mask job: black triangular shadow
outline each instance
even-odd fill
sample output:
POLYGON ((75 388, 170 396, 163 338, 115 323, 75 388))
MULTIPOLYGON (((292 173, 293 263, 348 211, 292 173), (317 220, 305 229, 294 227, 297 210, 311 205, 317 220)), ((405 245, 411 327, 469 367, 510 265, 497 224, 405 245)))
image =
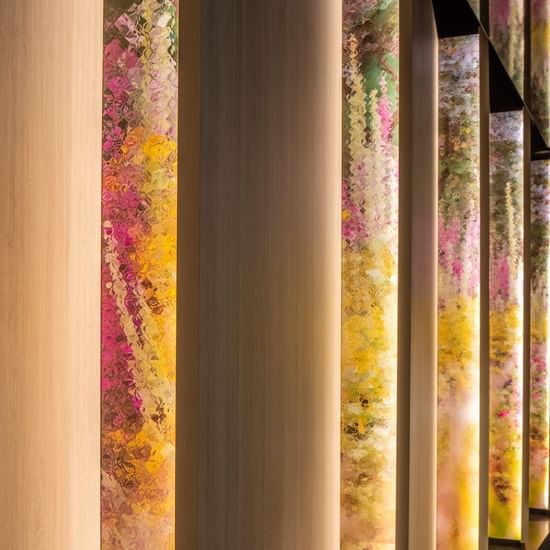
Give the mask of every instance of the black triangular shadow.
POLYGON ((490 106, 491 112, 498 112, 520 110, 523 108, 523 101, 512 80, 495 50, 492 44, 489 44, 489 61, 490 83, 490 106))
POLYGON ((550 159, 550 150, 547 146, 536 124, 532 123, 531 126, 531 142, 532 160, 539 160, 550 159))
POLYGON ((475 13, 468 2, 465 0, 433 0, 433 4, 438 34, 439 38, 477 34, 479 31, 479 22, 475 13))

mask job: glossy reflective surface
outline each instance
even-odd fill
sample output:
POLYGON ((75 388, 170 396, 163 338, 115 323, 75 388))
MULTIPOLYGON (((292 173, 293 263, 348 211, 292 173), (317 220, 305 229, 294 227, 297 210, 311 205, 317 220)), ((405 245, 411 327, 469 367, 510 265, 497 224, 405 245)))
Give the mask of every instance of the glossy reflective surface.
POLYGON ((398 83, 399 1, 344 0, 344 62, 343 73, 344 95, 343 212, 342 314, 343 322, 342 345, 342 400, 341 549, 346 550, 361 548, 393 548, 395 541, 396 492, 397 348, 398 134, 398 83))
POLYGON ((491 113, 489 142, 490 154, 490 249, 489 342, 490 364, 489 433, 489 536, 502 539, 520 540, 522 523, 523 409, 523 282, 524 263, 523 252, 523 111, 491 113))
POLYGON ((479 472, 480 356, 479 316, 480 310, 480 284, 479 280, 480 184, 479 176, 480 150, 479 134, 480 114, 479 36, 440 39, 439 51, 439 237, 438 308, 438 436, 437 479, 437 545, 439 549, 470 550, 478 545, 479 472))
POLYGON ((142 549, 169 550, 174 548, 175 464, 176 217, 177 121, 177 0, 106 0, 104 27, 104 82, 102 218, 103 224, 102 309, 102 548, 107 549, 142 549))

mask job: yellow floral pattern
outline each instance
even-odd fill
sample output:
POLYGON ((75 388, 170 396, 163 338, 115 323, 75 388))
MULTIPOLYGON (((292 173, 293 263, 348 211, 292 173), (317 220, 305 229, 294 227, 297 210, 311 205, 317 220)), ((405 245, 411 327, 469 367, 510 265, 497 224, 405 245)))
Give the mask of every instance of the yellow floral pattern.
POLYGON ((342 332, 341 550, 390 550, 395 548, 396 497, 397 286, 398 194, 398 83, 399 5, 398 0, 344 0, 344 150, 342 231, 343 235, 342 282, 342 332))
POLYGON ((490 286, 489 313, 490 390, 489 411, 489 536, 502 539, 521 540, 522 514, 523 376, 523 124, 523 111, 491 113, 490 122, 490 286))
POLYGON ((480 215, 479 142, 479 40, 478 35, 441 39, 439 46, 439 218, 438 226, 439 256, 438 281, 438 406, 437 505, 437 549, 442 550, 471 550, 479 545, 479 429, 480 399, 479 356, 480 342, 479 325, 480 303, 479 264, 480 257, 479 244, 480 215))

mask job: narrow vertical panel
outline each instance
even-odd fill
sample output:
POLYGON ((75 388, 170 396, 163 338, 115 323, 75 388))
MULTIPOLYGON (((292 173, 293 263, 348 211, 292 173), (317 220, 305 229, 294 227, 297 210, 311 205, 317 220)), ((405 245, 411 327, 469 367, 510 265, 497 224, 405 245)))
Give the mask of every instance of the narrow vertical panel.
POLYGON ((479 550, 487 550, 489 543, 488 529, 489 525, 488 516, 489 500, 488 496, 489 468, 489 396, 490 368, 489 334, 490 322, 489 316, 490 284, 490 165, 489 159, 490 155, 489 135, 490 131, 490 48, 489 39, 484 33, 480 33, 480 314, 480 423, 479 514, 479 550))
POLYGON ((199 538, 198 528, 201 497, 199 485, 200 466, 199 453, 200 431, 199 427, 200 363, 200 292, 201 282, 200 259, 200 187, 201 175, 200 166, 201 144, 201 0, 186 0, 179 5, 179 65, 186 69, 178 71, 178 126, 179 130, 178 145, 178 195, 177 212, 178 222, 177 287, 176 398, 178 405, 176 409, 176 502, 175 533, 177 550, 198 550, 199 538))
POLYGON ((437 544, 439 549, 470 550, 477 547, 479 537, 480 357, 479 323, 480 309, 479 251, 480 225, 480 96, 479 37, 474 35, 441 39, 439 49, 439 256, 438 280, 439 292, 438 315, 438 412, 437 505, 438 509, 437 544))
MULTIPOLYGON (((411 418, 413 414, 411 406, 413 392, 411 386, 412 358, 411 321, 412 308, 411 291, 413 282, 412 275, 412 244, 413 240, 412 215, 413 150, 412 146, 413 114, 412 104, 413 98, 413 48, 408 46, 413 45, 415 7, 410 0, 400 2, 399 17, 399 89, 400 93, 399 110, 399 159, 398 163, 399 187, 398 216, 399 220, 398 235, 399 260, 398 265, 398 307, 397 380, 396 459, 396 511, 395 550, 411 549, 410 525, 411 465, 411 418)), ((430 0, 423 0, 421 4, 431 6, 430 0)))
POLYGON ((531 0, 531 110, 547 145, 550 145, 550 0, 531 0))
POLYGON ((398 83, 399 1, 345 1, 343 5, 344 39, 343 217, 342 304, 343 330, 342 338, 341 547, 346 550, 367 547, 391 548, 395 545, 396 511, 397 332, 398 252, 398 83))
MULTIPOLYGON (((197 546, 182 544, 191 550, 334 550, 339 545, 341 258, 342 3, 337 1, 201 0, 200 173, 199 401, 199 502, 197 546)), ((180 148, 184 151, 189 127, 181 128, 180 148)), ((179 392, 178 411, 192 405, 179 392)), ((185 273, 178 272, 179 285, 186 286, 185 273)), ((188 71, 185 57, 181 59, 182 71, 188 71)), ((189 442, 178 441, 178 451, 189 442)), ((180 185, 188 185, 189 172, 180 185)), ((183 101, 191 99, 182 89, 183 101)), ((179 451, 177 470, 182 466, 179 451)))
POLYGON ((522 460, 522 509, 521 513, 522 519, 522 541, 527 541, 529 534, 530 520, 529 497, 529 467, 530 457, 529 438, 531 397, 530 399, 531 363, 531 284, 532 272, 531 249, 531 193, 532 119, 527 109, 523 107, 523 201, 524 205, 523 216, 523 257, 524 261, 523 278, 523 381, 522 415, 523 421, 522 460))
POLYGON ((549 459, 550 379, 549 362, 550 350, 549 331, 550 311, 548 298, 550 269, 550 160, 540 160, 531 163, 531 339, 530 426, 529 504, 530 508, 547 509, 549 505, 549 484, 550 468, 549 459))
POLYGON ((490 383, 489 416, 489 537, 520 541, 522 532, 523 357, 523 185, 523 111, 515 111, 490 114, 490 272, 489 323, 490 383))
POLYGON ((3 155, 0 191, 0 347, 2 351, 0 362, 0 511, 1 515, 0 544, 1 550, 97 550, 100 542, 100 474, 99 461, 100 409, 99 344, 100 322, 100 205, 102 0, 90 0, 84 4, 70 0, 12 2, 0 0, 0 129, 0 147, 3 155))
POLYGON ((489 0, 489 27, 491 40, 498 54, 519 92, 523 93, 524 74, 525 34, 525 9, 524 0, 489 0))
MULTIPOLYGON (((431 0, 417 0, 401 3, 401 13, 411 4, 412 26, 407 43, 404 24, 401 28, 400 128, 403 136, 400 142, 400 199, 410 210, 400 209, 400 231, 410 238, 411 255, 410 262, 410 287, 405 289, 406 279, 400 270, 400 317, 406 304, 410 302, 410 343, 410 382, 409 387, 410 405, 406 410, 400 393, 398 412, 406 417, 409 425, 409 485, 408 544, 398 546, 398 550, 434 550, 436 543, 437 375, 437 220, 438 181, 437 177, 438 109, 437 99, 438 81, 438 38, 431 0), (410 214, 410 221, 403 215, 410 214)), ((399 259, 401 268, 406 260, 406 242, 400 242, 399 259)), ((398 430, 398 453, 404 433, 398 430)), ((399 345, 404 346, 403 337, 405 331, 399 331, 399 345)), ((398 534, 402 528, 400 514, 398 520, 398 534)))
POLYGON ((102 293, 102 545, 104 549, 134 548, 169 549, 174 547, 175 458, 175 345, 176 231, 177 29, 177 0, 139 0, 133 3, 122 0, 106 0, 104 30, 103 186, 102 205, 103 239, 102 293))

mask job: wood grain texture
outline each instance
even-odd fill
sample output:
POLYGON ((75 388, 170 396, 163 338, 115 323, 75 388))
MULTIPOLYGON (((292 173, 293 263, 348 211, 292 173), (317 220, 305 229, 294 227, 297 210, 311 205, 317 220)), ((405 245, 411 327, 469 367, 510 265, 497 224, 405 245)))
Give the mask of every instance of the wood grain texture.
POLYGON ((11 2, 0 0, 0 106, 0 149, 2 153, 0 196, 0 347, 2 354, 0 365, 0 471, 1 548, 12 550, 97 550, 99 546, 99 334, 101 99, 101 1, 86 2, 86 8, 67 0, 11 2))
MULTIPOLYGON (((411 275, 410 430, 409 538, 408 550, 434 550, 436 545, 437 400, 437 246, 438 185, 437 142, 438 137, 437 62, 438 44, 432 5, 429 0, 413 1, 412 22, 412 47, 403 48, 404 55, 410 54, 408 83, 412 82, 408 97, 403 93, 403 111, 409 101, 411 112, 409 141, 401 145, 410 149, 410 176, 402 172, 401 178, 412 177, 411 213, 411 242, 412 250, 411 275)), ((406 57, 401 63, 408 63, 406 57)))
POLYGON ((409 500, 410 466, 409 462, 410 446, 410 432, 411 394, 410 390, 411 360, 411 318, 412 214, 411 201, 413 188, 412 167, 413 158, 412 143, 412 50, 411 46, 414 29, 414 0, 401 0, 399 7, 399 32, 400 38, 399 50, 399 230, 398 293, 398 366, 397 389, 397 428, 396 543, 396 550, 409 550, 409 500))
POLYGON ((479 500, 479 550, 488 550, 489 515, 489 444, 490 390, 490 352, 489 348, 490 334, 489 316, 490 306, 489 300, 490 294, 490 172, 489 161, 490 157, 489 136, 490 103, 489 70, 489 42, 486 34, 480 31, 480 190, 480 419, 479 500))
POLYGON ((200 30, 201 0, 184 0, 180 5, 179 99, 178 114, 179 134, 178 167, 178 240, 177 275, 180 282, 177 289, 177 377, 176 438, 177 442, 176 473, 176 549, 181 550, 198 550, 199 468, 199 420, 200 320, 200 199, 201 88, 200 67, 201 63, 200 30))
MULTIPOLYGON (((339 544, 340 313, 341 3, 330 0, 238 0, 231 2, 202 0, 201 18, 200 159, 200 222, 193 227, 199 243, 200 289, 198 303, 189 299, 187 318, 193 317, 192 307, 198 308, 200 349, 180 349, 178 372, 193 370, 198 378, 199 396, 185 401, 184 381, 178 383, 178 416, 199 414, 196 423, 178 431, 179 465, 196 463, 198 476, 198 543, 179 531, 177 546, 189 550, 337 550, 339 544), (196 459, 186 437, 196 442, 199 453, 196 459), (181 365, 185 357, 195 365, 181 365), (197 406, 198 413, 186 409, 197 406)), ((178 519, 187 514, 186 502, 179 498, 178 519)), ((194 344, 186 340, 183 331, 178 342, 179 348, 194 344)), ((198 261, 192 248, 187 261, 198 261)), ((178 252, 186 258, 185 247, 178 252)))
POLYGON ((523 341, 524 345, 523 368, 523 454, 522 469, 522 542, 527 543, 529 539, 529 473, 530 463, 529 459, 530 445, 530 414, 531 406, 530 402, 531 376, 531 284, 532 278, 531 221, 531 187, 532 183, 531 170, 532 147, 531 140, 531 119, 528 111, 525 107, 523 111, 524 147, 524 164, 523 168, 524 182, 523 194, 524 198, 524 284, 523 341))

